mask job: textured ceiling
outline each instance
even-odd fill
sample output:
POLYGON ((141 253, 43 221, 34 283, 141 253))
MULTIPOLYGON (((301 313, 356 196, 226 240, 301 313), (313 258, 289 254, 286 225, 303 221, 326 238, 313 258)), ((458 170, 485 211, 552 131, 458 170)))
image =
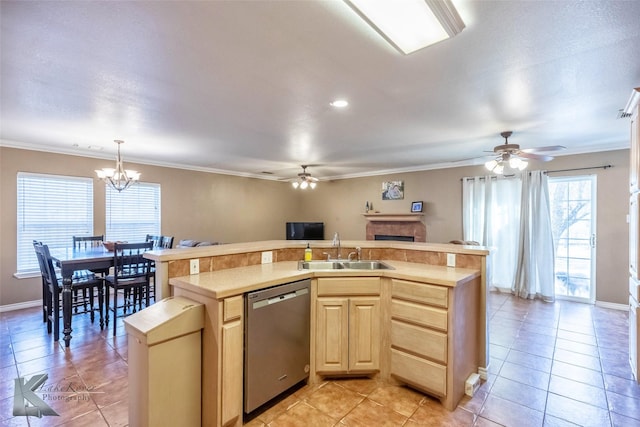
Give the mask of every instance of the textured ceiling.
POLYGON ((327 179, 479 163, 486 151, 503 142, 500 131, 514 130, 509 142, 528 148, 561 144, 568 148, 562 155, 628 147, 628 120, 617 119, 633 88, 640 86, 640 1, 454 1, 467 26, 459 35, 409 55, 400 54, 360 20, 343 1, 64 1, 1 1, 1 29, 1 145, 108 158, 115 156, 114 138, 127 141, 122 147, 124 160, 269 178, 289 178, 301 171, 298 165, 309 164, 312 175, 327 179), (328 104, 337 97, 349 99, 349 108, 337 111, 328 104))

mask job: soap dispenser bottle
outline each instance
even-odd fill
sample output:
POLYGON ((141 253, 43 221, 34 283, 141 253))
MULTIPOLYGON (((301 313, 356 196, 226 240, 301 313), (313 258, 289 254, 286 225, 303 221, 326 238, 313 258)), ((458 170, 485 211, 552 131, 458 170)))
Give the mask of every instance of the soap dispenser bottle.
POLYGON ((312 259, 312 251, 309 244, 307 244, 304 255, 304 261, 311 261, 312 259))

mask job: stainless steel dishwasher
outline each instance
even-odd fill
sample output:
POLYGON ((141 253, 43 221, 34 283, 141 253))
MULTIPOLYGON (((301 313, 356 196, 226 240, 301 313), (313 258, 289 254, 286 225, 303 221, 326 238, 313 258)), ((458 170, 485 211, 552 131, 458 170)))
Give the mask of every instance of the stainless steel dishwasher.
POLYGON ((248 293, 245 302, 244 359, 244 412, 249 413, 278 395, 305 379, 309 376, 310 348, 310 280, 308 279, 248 293))

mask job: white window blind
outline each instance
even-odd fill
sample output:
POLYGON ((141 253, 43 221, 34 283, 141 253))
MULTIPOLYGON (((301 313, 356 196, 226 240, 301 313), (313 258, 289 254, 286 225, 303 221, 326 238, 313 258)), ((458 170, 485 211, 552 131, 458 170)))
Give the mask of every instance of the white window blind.
POLYGON ((106 240, 111 241, 144 242, 147 234, 159 235, 161 230, 160 205, 161 197, 160 184, 138 183, 121 192, 116 191, 107 185, 106 192, 106 240))
POLYGON ((33 240, 41 241, 51 248, 70 247, 73 243, 72 236, 77 235, 93 235, 93 179, 87 178, 38 174, 19 172, 17 176, 17 273, 40 272, 33 246, 33 240))

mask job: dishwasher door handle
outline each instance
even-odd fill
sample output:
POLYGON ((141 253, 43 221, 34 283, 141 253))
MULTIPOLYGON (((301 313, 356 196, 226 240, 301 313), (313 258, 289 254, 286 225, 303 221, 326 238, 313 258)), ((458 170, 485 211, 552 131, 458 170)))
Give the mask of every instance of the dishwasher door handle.
POLYGON ((309 290, 305 289, 300 289, 296 291, 283 294, 272 297, 255 302, 252 305, 253 310, 282 302, 300 296, 307 294, 309 290))

